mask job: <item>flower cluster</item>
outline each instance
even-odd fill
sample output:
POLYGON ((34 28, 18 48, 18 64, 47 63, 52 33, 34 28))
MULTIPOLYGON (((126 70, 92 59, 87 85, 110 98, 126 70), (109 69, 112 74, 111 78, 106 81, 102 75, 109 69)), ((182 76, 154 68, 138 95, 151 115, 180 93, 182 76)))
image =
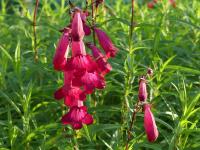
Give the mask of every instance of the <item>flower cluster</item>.
MULTIPOLYGON (((140 101, 140 102, 144 104, 143 106, 144 114, 144 126, 148 141, 150 142, 154 142, 157 138, 159 134, 158 131, 155 121, 154 117, 151 111, 151 105, 147 103, 147 99, 148 95, 147 91, 146 82, 147 82, 144 76, 140 78, 139 83, 139 90, 138 97, 140 101)), ((150 76, 152 76, 153 72, 151 69, 148 69, 147 74, 150 76)))
POLYGON ((93 123, 93 117, 87 112, 87 108, 83 103, 86 99, 87 94, 91 94, 96 88, 101 89, 105 88, 106 83, 105 82, 104 76, 111 71, 112 67, 110 65, 107 61, 108 58, 116 56, 117 49, 112 43, 110 39, 105 32, 100 29, 95 27, 91 27, 87 25, 87 18, 90 14, 86 11, 83 11, 78 8, 74 8, 74 10, 71 16, 71 20, 70 24, 61 31, 62 35, 57 46, 55 54, 53 59, 53 63, 54 69, 58 71, 62 71, 64 75, 64 85, 57 90, 54 94, 55 99, 59 100, 64 99, 64 103, 69 109, 68 113, 62 117, 62 123, 71 125, 73 129, 78 129, 82 128, 83 124, 89 125, 93 123), (87 43, 86 45, 91 51, 91 55, 86 53, 85 45, 83 40, 85 36, 89 36, 91 33, 91 28, 95 33, 100 45, 104 51, 105 55, 94 45, 91 43, 87 43))
MULTIPOLYGON (((153 0, 147 3, 147 6, 149 9, 153 9, 156 5, 158 2, 158 0, 153 0)), ((168 2, 172 7, 176 8, 176 1, 174 0, 168 0, 168 2)))

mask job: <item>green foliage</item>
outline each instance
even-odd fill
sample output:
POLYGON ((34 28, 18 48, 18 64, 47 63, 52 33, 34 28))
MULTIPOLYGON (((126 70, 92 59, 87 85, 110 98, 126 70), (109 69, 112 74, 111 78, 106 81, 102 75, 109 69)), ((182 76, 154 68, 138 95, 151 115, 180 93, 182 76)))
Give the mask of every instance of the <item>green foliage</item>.
MULTIPOLYGON (((179 150, 200 150, 200 122, 200 58, 200 2, 197 0, 177 0, 177 8, 170 7, 165 0, 152 10, 146 7, 146 0, 136 1, 134 19, 135 25, 132 40, 129 36, 131 1, 126 0, 105 0, 105 5, 100 6, 97 19, 97 25, 102 27, 108 34, 119 49, 117 57, 109 61, 113 68, 112 72, 106 76, 107 84, 106 88, 102 91, 98 90, 92 95, 87 98, 86 105, 90 106, 89 112, 94 116, 95 121, 93 125, 85 126, 79 131, 73 131, 70 126, 62 126, 60 122, 60 118, 66 111, 62 102, 55 101, 53 97, 53 93, 58 87, 62 85, 62 77, 61 73, 55 72, 52 66, 52 59, 55 49, 56 44, 60 35, 58 31, 67 25, 70 19, 68 15, 69 7, 65 0, 41 0, 39 6, 37 18, 37 46, 39 54, 39 59, 38 64, 34 62, 33 12, 35 3, 29 1, 21 0, 17 1, 1 0, 0 8, 0 122, 0 150, 23 150, 21 149, 33 150, 37 149, 44 150, 71 150, 78 145, 79 149, 87 150, 98 149, 123 150, 126 142, 126 131, 129 126, 134 104, 137 102, 138 80, 141 75, 145 74, 147 67, 151 67, 154 71, 153 77, 148 83, 149 99, 153 106, 153 112, 155 116, 160 135, 155 143, 149 143, 146 139, 144 132, 143 121, 143 112, 139 112, 132 132, 133 137, 130 143, 130 149, 179 150)), ((85 4, 77 0, 72 1, 80 6, 85 4)), ((87 38, 87 42, 93 39, 87 38)))

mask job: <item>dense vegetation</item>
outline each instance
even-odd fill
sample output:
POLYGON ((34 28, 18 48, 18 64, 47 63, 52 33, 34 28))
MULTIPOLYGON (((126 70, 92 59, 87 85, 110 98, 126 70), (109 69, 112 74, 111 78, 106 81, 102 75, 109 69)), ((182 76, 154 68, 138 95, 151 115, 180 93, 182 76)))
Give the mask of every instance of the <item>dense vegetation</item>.
MULTIPOLYGON (((88 111, 94 116, 94 123, 77 131, 72 130, 70 126, 63 126, 60 121, 61 117, 67 111, 62 102, 56 101, 53 96, 54 91, 63 84, 63 74, 53 70, 52 59, 55 51, 55 47, 61 34, 59 30, 66 26, 70 22, 68 1, 62 0, 40 0, 37 17, 37 46, 39 59, 36 63, 34 60, 34 50, 33 17, 35 3, 31 1, 19 0, 1 0, 0 9, 0 150, 20 150, 24 149, 31 150, 44 149, 59 150, 84 149, 86 150, 99 149, 121 150, 125 148, 127 136, 127 130, 130 124, 133 109, 138 99, 138 81, 141 75, 145 74, 148 67, 153 69, 153 76, 148 82, 148 86, 149 100, 152 105, 152 111, 155 117, 159 132, 159 138, 153 143, 149 143, 144 132, 143 121, 143 111, 137 112, 137 117, 132 130, 132 138, 130 142, 130 149, 178 150, 200 150, 200 144, 200 58, 200 1, 196 0, 177 0, 177 5, 175 8, 170 5, 167 0, 160 2, 152 9, 147 7, 147 0, 135 0, 134 22, 133 37, 130 36, 131 16, 131 0, 105 0, 105 3, 99 6, 98 15, 96 19, 97 25, 103 29, 109 35, 113 42, 119 50, 115 58, 108 61, 114 69, 106 76, 106 89, 97 91, 91 95, 87 96, 86 105, 90 107, 88 111)), ((72 0, 72 2, 77 6, 85 8, 85 1, 72 0)), ((86 41, 91 41, 91 38, 87 38, 86 41)))

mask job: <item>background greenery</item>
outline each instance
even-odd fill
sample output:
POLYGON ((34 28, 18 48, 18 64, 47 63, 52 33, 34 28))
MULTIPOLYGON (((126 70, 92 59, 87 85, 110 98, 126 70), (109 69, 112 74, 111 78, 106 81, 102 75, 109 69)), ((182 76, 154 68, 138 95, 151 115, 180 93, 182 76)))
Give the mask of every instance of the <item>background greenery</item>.
MULTIPOLYGON (((200 72, 200 0, 177 0, 177 8, 171 7, 166 0, 164 0, 153 9, 148 9, 146 5, 147 1, 141 0, 136 1, 134 18, 135 26, 132 40, 129 37, 131 5, 131 0, 105 0, 105 5, 101 5, 99 9, 97 20, 98 25, 105 30, 119 49, 116 58, 109 60, 113 67, 112 72, 106 76, 107 84, 106 88, 101 91, 96 90, 95 94, 88 96, 86 104, 89 108, 89 112, 94 115, 95 123, 76 132, 68 126, 62 126, 60 122, 60 117, 67 111, 62 102, 55 101, 53 97, 53 92, 62 85, 63 81, 62 74, 53 70, 52 59, 55 50, 55 46, 60 36, 59 29, 61 29, 69 23, 69 7, 66 0, 40 0, 37 18, 37 45, 39 53, 39 59, 38 63, 34 63, 34 57, 33 45, 34 41, 32 28, 33 12, 35 3, 31 1, 19 0, 1 0, 0 19, 0 150, 10 150, 69 150, 74 149, 74 146, 82 150, 90 150, 94 149, 101 150, 120 150, 124 149, 126 138, 126 129, 128 128, 132 113, 133 107, 137 100, 138 80, 141 75, 145 74, 147 67, 151 67, 154 71, 153 79, 149 81, 148 88, 150 99, 160 135, 156 142, 152 143, 148 142, 144 133, 143 120, 143 113, 139 112, 132 132, 134 137, 130 142, 131 146, 130 149, 143 150, 173 150, 177 149, 182 150, 200 150, 200 144, 200 72)), ((73 0, 72 2, 79 6, 84 6, 84 1, 73 0)), ((84 41, 92 41, 89 37, 84 41)))

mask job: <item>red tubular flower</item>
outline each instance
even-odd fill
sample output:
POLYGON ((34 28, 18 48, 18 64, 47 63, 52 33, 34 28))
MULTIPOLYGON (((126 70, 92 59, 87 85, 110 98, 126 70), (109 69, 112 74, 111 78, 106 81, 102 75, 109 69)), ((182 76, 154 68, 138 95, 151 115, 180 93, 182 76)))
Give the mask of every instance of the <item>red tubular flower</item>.
POLYGON ((139 90, 138 97, 140 101, 146 101, 148 93, 147 94, 146 84, 146 80, 143 76, 141 79, 140 77, 139 86, 139 90))
POLYGON ((175 9, 176 7, 176 1, 174 0, 169 0, 170 5, 172 5, 175 9))
POLYGON ((154 3, 157 3, 159 1, 157 0, 153 0, 154 3))
POLYGON ((96 65, 94 61, 92 59, 90 55, 86 55, 85 48, 83 41, 72 41, 72 58, 68 59, 68 63, 67 61, 65 68, 67 70, 74 70, 74 74, 78 76, 82 76, 83 75, 85 71, 92 72, 95 70, 96 70, 96 65))
POLYGON ((145 104, 144 107, 144 126, 148 141, 151 142, 152 142, 156 141, 157 137, 158 137, 159 133, 157 129, 157 128, 154 117, 152 113, 150 107, 152 107, 148 104, 145 104))
POLYGON ((75 41, 81 41, 83 39, 85 32, 84 34, 83 28, 83 24, 81 18, 80 12, 77 10, 74 14, 74 15, 71 26, 72 28, 72 33, 71 31, 72 35, 72 40, 75 41))
POLYGON ((89 15, 90 14, 86 11, 81 13, 81 17, 83 24, 83 29, 85 33, 86 37, 87 36, 91 34, 91 30, 89 26, 86 24, 86 20, 89 15))
POLYGON ((91 94, 95 88, 101 89, 105 88, 105 81, 103 77, 99 75, 95 72, 94 73, 84 72, 86 73, 82 76, 81 80, 83 84, 85 91, 87 94, 91 94))
POLYGON ((57 46, 55 54, 53 60, 54 69, 57 70, 63 70, 66 63, 67 56, 69 47, 69 29, 65 29, 64 28, 63 33, 61 37, 57 46))
POLYGON ((78 106, 80 100, 82 101, 86 99, 86 96, 84 92, 78 87, 72 86, 72 84, 73 72, 69 72, 71 71, 67 72, 64 72, 64 86, 58 89, 54 94, 55 99, 59 100, 63 98, 65 99, 65 104, 70 107, 74 106, 78 106))
POLYGON ((85 33, 86 37, 87 36, 91 34, 91 30, 89 26, 85 23, 83 23, 83 29, 85 33))
POLYGON ((92 50, 93 57, 96 59, 97 66, 98 64, 99 71, 100 71, 102 75, 104 75, 110 72, 112 69, 111 65, 108 63, 107 63, 106 59, 97 47, 89 43, 89 44, 86 45, 92 50))
POLYGON ((54 93, 54 98, 58 100, 62 100, 60 99, 64 98, 65 95, 63 91, 63 87, 60 88, 56 91, 54 93))
POLYGON ((153 9, 155 5, 155 3, 156 2, 152 1, 147 3, 147 7, 150 9, 153 9))
POLYGON ((83 93, 81 89, 80 91, 80 88, 76 87, 73 87, 67 91, 66 94, 65 98, 64 99, 64 104, 69 107, 76 106, 80 106, 86 98, 86 94, 83 93))
POLYGON ((72 41, 72 57, 74 57, 80 55, 86 55, 85 46, 83 42, 84 41, 72 41))
POLYGON ((54 94, 55 99, 60 100, 64 98, 64 101, 65 105, 70 107, 75 106, 79 106, 80 103, 86 99, 86 94, 78 87, 66 86, 62 86, 64 87, 59 88, 54 94))
POLYGON ((99 29, 95 28, 94 29, 94 30, 97 36, 99 43, 105 52, 107 57, 110 58, 108 57, 113 57, 115 56, 118 49, 115 47, 110 39, 107 35, 106 33, 99 29))
POLYGON ((65 68, 67 70, 74 70, 74 75, 78 76, 82 76, 85 72, 85 71, 92 72, 96 70, 95 66, 96 68, 96 65, 94 61, 93 61, 90 55, 78 55, 78 56, 70 58, 65 68))
POLYGON ((83 124, 87 124, 88 125, 93 123, 93 118, 89 113, 88 115, 87 108, 86 106, 79 107, 75 106, 73 107, 71 107, 69 112, 65 115, 63 116, 61 120, 64 125, 70 124, 71 125, 73 129, 80 129, 82 128, 83 124))

